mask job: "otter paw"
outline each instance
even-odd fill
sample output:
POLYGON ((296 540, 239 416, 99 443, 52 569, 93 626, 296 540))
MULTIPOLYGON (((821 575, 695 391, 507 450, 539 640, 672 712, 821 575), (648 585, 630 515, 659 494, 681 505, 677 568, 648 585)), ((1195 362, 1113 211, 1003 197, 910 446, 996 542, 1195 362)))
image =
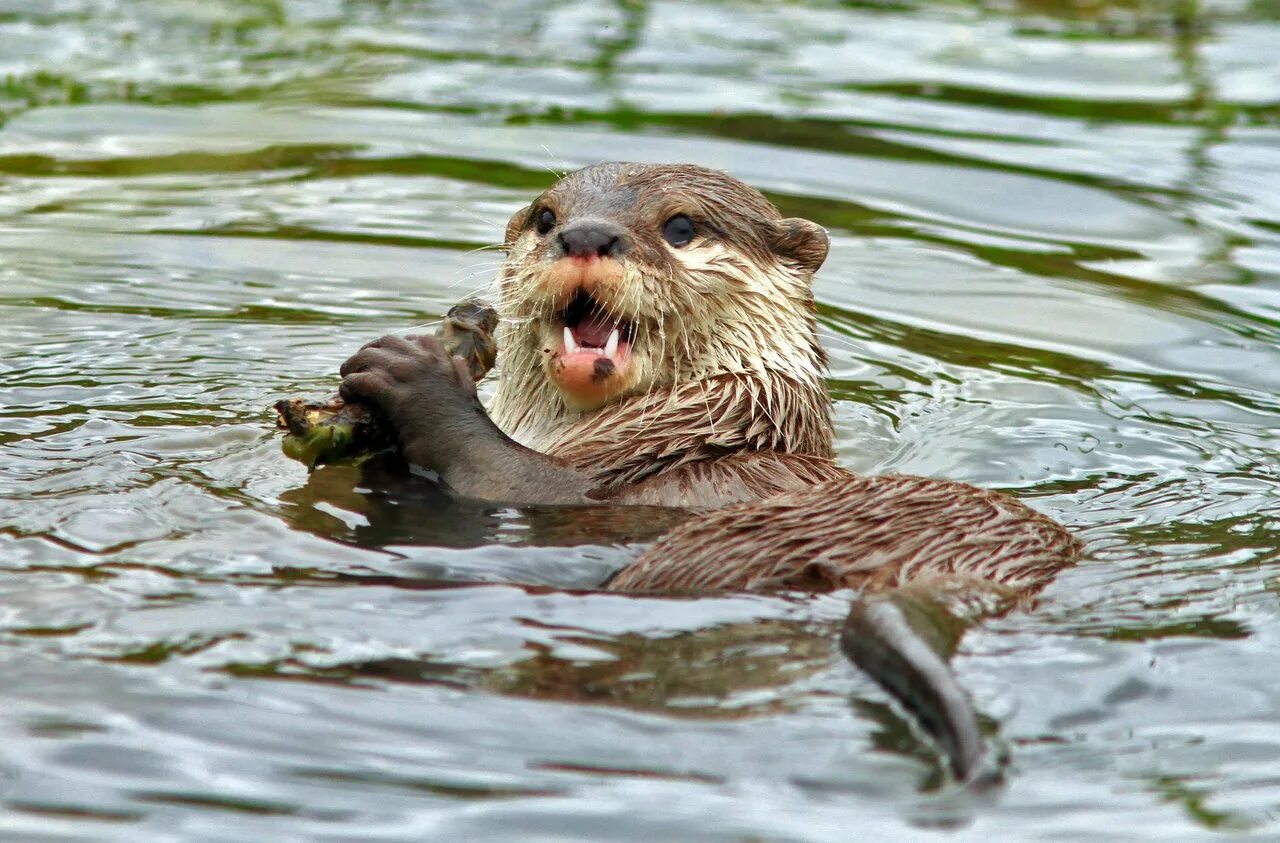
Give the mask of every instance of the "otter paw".
POLYGON ((477 401, 475 384, 468 361, 452 356, 438 338, 385 336, 366 345, 341 366, 343 379, 339 392, 345 400, 364 403, 377 408, 391 424, 407 453, 425 440, 435 439, 441 428, 473 415, 477 401))

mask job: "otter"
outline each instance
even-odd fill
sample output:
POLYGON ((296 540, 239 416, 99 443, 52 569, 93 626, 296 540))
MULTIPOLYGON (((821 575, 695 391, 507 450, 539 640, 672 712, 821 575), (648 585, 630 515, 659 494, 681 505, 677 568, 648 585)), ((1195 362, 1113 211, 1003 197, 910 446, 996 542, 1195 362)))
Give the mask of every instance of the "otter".
POLYGON ((856 476, 834 462, 831 402, 825 386, 827 359, 818 337, 812 279, 829 252, 826 230, 804 219, 785 218, 761 193, 723 172, 697 166, 611 163, 588 167, 565 176, 512 217, 505 233, 506 260, 499 275, 498 383, 488 411, 480 402, 469 366, 432 338, 384 337, 365 346, 341 367, 343 398, 376 406, 394 430, 406 460, 434 472, 452 495, 507 504, 650 505, 685 508, 701 513, 655 542, 603 587, 635 594, 860 589, 840 636, 843 650, 905 706, 940 744, 952 772, 963 781, 994 773, 974 712, 946 663, 967 623, 1027 602, 1080 553, 1080 544, 1063 527, 1009 497, 951 481, 903 476, 856 476))

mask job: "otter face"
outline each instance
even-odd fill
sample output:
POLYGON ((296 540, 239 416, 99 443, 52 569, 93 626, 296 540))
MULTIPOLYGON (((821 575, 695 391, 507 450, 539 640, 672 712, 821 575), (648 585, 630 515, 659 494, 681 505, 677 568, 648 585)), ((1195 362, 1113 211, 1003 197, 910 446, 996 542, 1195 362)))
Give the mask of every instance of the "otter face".
MULTIPOLYGON (((540 369, 570 410, 592 410, 622 397, 722 373, 821 368, 823 359, 814 334, 810 280, 827 255, 828 240, 822 228, 801 219, 784 219, 759 192, 721 172, 688 165, 601 164, 569 174, 511 218, 506 235, 507 261, 501 273, 502 311, 508 325, 500 342, 508 366, 540 369)), ((528 388, 535 371, 503 372, 528 388)))

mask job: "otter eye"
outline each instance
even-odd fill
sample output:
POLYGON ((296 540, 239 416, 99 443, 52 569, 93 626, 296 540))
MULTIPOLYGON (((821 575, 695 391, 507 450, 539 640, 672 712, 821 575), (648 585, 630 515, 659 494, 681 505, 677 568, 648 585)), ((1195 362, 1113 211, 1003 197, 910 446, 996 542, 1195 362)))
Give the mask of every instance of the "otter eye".
POLYGON ((538 215, 536 229, 539 235, 547 235, 556 224, 556 215, 550 209, 545 209, 538 215))
POLYGON ((672 247, 682 247, 691 242, 695 235, 695 229, 692 221, 686 215, 675 215, 664 224, 663 236, 672 247))

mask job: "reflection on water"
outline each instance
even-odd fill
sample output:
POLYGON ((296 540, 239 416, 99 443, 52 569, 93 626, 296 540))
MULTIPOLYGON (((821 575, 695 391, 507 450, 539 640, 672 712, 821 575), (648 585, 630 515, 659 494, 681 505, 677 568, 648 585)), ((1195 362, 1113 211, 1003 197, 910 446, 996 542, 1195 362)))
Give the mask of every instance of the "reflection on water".
POLYGON ((772 840, 918 839, 925 827, 972 839, 1192 837, 1219 830, 1275 837, 1280 687, 1271 669, 1280 629, 1273 596, 1280 553, 1280 61, 1280 10, 1265 0, 1022 0, 984 3, 526 2, 497 5, 402 0, 0 1, 0 653, 7 680, 0 692, 0 835, 6 839, 505 839, 772 840), (753 597, 643 601, 589 590, 682 516, 672 512, 526 511, 459 505, 393 464, 306 472, 280 455, 266 407, 282 396, 331 393, 337 364, 371 336, 430 323, 465 294, 489 290, 505 218, 567 168, 612 158, 691 161, 725 168, 832 232, 833 253, 816 284, 844 462, 855 470, 945 475, 1008 490, 1079 529, 1095 560, 1063 575, 1031 612, 994 621, 966 639, 955 664, 1012 759, 1007 786, 988 803, 936 790, 937 770, 919 741, 832 647, 844 602, 753 597))
MULTIPOLYGON (((284 516, 298 529, 371 548, 417 545, 471 548, 486 544, 513 544, 525 547, 561 547, 605 542, 626 545, 650 541, 689 518, 687 511, 652 507, 534 507, 519 509, 478 505, 472 502, 453 500, 432 481, 412 474, 403 460, 378 456, 357 467, 348 465, 323 466, 308 476, 305 484, 278 495, 284 516)), ((600 584, 601 579, 582 583, 588 587, 600 584)))

